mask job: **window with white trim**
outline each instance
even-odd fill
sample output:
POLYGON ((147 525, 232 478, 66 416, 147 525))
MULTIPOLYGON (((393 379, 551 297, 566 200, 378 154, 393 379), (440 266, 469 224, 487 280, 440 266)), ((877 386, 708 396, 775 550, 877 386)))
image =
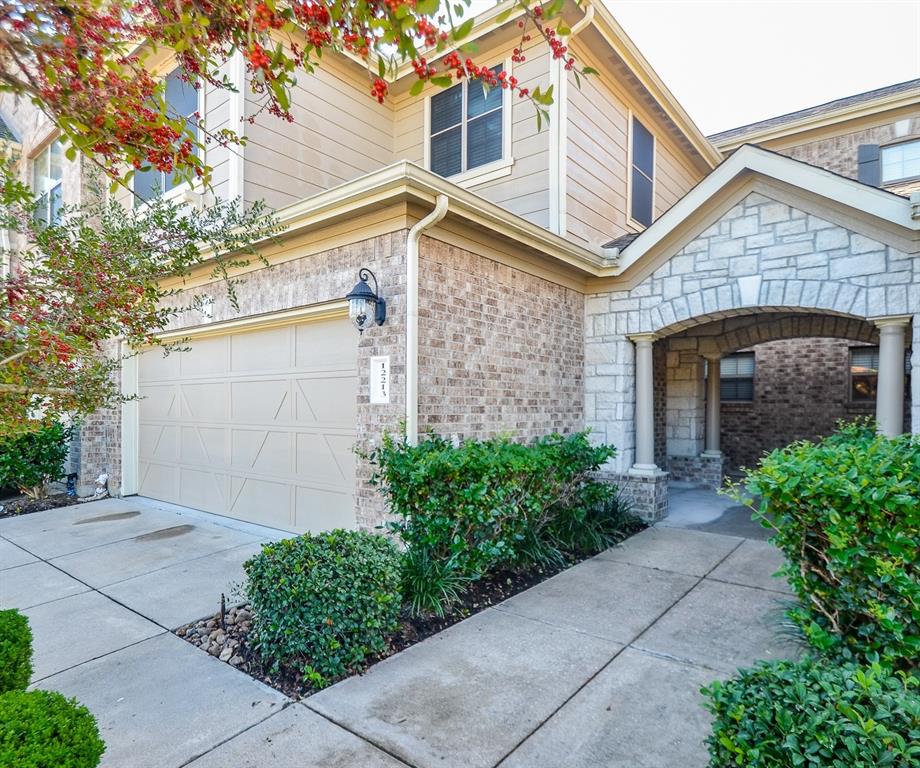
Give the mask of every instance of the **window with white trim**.
POLYGON ((36 219, 46 224, 56 223, 59 219, 62 205, 63 151, 60 141, 55 140, 32 160, 32 187, 37 203, 35 214, 36 219))
MULTIPOLYGON (((177 68, 166 77, 166 87, 165 98, 168 116, 172 119, 183 117, 193 133, 197 138, 197 121, 194 116, 199 110, 198 91, 192 84, 181 78, 181 70, 177 68)), ((135 172, 133 179, 133 190, 139 199, 146 202, 161 194, 169 191, 182 183, 175 172, 167 173, 154 168, 135 172)))
POLYGON ((754 393, 755 354, 751 352, 743 352, 726 356, 721 360, 720 369, 720 397, 721 401, 750 402, 754 400, 754 393))
POLYGON ((920 139, 882 147, 880 151, 881 167, 881 181, 883 185, 911 179, 920 178, 920 139))
POLYGON ((654 135, 634 116, 631 123, 630 138, 630 218, 637 223, 647 227, 651 225, 653 217, 654 168, 655 162, 655 144, 654 135))
MULTIPOLYGON (((479 79, 463 81, 432 96, 430 100, 429 163, 431 171, 445 177, 453 176, 503 159, 503 111, 505 107, 504 89, 500 87, 487 87, 479 79)), ((504 68, 499 64, 491 70, 498 75, 504 68)))

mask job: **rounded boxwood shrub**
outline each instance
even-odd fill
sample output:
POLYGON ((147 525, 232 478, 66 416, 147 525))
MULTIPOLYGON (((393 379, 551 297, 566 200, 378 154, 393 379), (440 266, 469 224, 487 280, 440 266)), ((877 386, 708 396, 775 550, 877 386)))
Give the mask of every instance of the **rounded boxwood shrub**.
POLYGON ((10 436, 0 440, 0 486, 16 487, 22 493, 33 498, 39 498, 45 495, 48 483, 61 477, 68 450, 69 442, 73 433, 72 428, 58 423, 51 423, 40 426, 36 430, 10 436))
POLYGON ((757 469, 747 473, 747 490, 762 497, 758 515, 776 530, 771 540, 787 558, 784 573, 800 601, 789 613, 811 644, 824 653, 857 660, 878 658, 904 669, 920 656, 920 578, 920 440, 910 434, 893 439, 875 435, 865 424, 854 424, 817 443, 801 441, 766 455, 757 469))
POLYGON ((32 636, 27 618, 16 610, 0 610, 0 694, 10 691, 24 691, 28 685, 32 671, 32 636))
POLYGON ((920 681, 904 672, 890 673, 877 664, 869 666, 841 665, 809 660, 801 662, 762 662, 726 682, 716 682, 701 691, 707 698, 705 705, 715 718, 708 742, 711 768, 742 766, 749 768, 880 768, 908 768, 920 764, 920 681))
POLYGON ((14 691, 0 695, 0 766, 14 766, 18 768, 96 768, 106 747, 99 735, 95 719, 88 709, 56 692, 37 690, 28 692, 14 691))
POLYGON ((294 665, 313 686, 322 687, 339 677, 360 669, 369 657, 386 649, 386 636, 395 629, 401 605, 400 580, 400 554, 392 542, 380 535, 358 531, 336 530, 318 535, 306 535, 265 545, 260 553, 245 563, 246 590, 253 612, 254 645, 271 673, 277 673, 282 664, 294 665))

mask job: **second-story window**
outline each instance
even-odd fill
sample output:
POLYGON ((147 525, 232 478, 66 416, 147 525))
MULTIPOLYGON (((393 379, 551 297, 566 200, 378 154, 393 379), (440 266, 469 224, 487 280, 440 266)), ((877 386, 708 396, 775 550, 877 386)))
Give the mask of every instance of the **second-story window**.
POLYGON ((62 203, 62 178, 63 174, 62 165, 63 152, 60 141, 54 141, 33 159, 32 174, 32 188, 37 200, 37 206, 35 215, 38 220, 47 224, 54 223, 59 220, 62 203))
POLYGON ((630 156, 631 160, 630 177, 630 219, 643 226, 650 226, 653 220, 653 193, 655 141, 653 135, 637 118, 633 117, 631 125, 631 135, 630 156))
MULTIPOLYGON (((503 149, 503 116, 504 92, 501 87, 486 89, 478 79, 455 85, 433 96, 430 101, 430 170, 444 177, 456 175, 502 159, 503 149)), ((491 70, 497 74, 503 69, 500 65, 491 70)))
POLYGON ((920 139, 887 146, 881 148, 881 184, 886 184, 920 178, 920 139))
MULTIPOLYGON (((169 117, 173 119, 181 117, 186 119, 193 133, 197 135, 195 114, 198 110, 198 91, 194 86, 181 78, 179 68, 167 75, 165 98, 169 117)), ((151 167, 150 169, 136 172, 133 178, 133 188, 136 195, 143 201, 147 201, 178 186, 180 182, 175 173, 166 173, 151 167)))

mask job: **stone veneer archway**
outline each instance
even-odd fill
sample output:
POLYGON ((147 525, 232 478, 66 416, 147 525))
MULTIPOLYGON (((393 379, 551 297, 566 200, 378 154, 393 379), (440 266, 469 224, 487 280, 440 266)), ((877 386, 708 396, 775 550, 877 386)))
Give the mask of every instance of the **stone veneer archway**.
MULTIPOLYGON (((797 198, 796 205, 756 192, 750 192, 631 288, 595 293, 586 300, 586 422, 598 439, 617 445, 619 457, 605 469, 620 479, 628 478, 639 509, 650 520, 666 515, 666 478, 654 461, 654 403, 653 346, 657 340, 715 320, 738 325, 708 352, 716 357, 757 328, 781 332, 784 313, 813 317, 806 323, 829 323, 842 334, 867 333, 866 326, 881 329, 882 365, 878 416, 888 432, 901 423, 902 398, 897 397, 898 385, 904 386, 903 365, 892 364, 905 349, 905 334, 914 316, 920 314, 920 265, 918 257, 891 244, 903 242, 856 217, 844 220, 837 212, 797 198), (740 317, 756 317, 757 322, 745 324, 740 317), (846 323, 864 324, 861 332, 846 323)), ((912 398, 913 431, 920 431, 920 396, 912 398)), ((914 348, 920 347, 920 323, 913 322, 914 348)), ((920 356, 914 355, 914 373, 920 365, 920 356)))

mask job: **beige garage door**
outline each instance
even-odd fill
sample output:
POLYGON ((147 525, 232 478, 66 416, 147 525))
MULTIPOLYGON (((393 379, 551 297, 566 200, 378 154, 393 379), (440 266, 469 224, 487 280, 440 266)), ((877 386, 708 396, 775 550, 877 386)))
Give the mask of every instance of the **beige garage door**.
POLYGON ((300 532, 354 526, 355 457, 352 452, 356 429, 357 335, 346 320, 337 318, 191 340, 191 351, 163 356, 161 351, 146 352, 139 359, 139 494, 248 521, 300 532))

